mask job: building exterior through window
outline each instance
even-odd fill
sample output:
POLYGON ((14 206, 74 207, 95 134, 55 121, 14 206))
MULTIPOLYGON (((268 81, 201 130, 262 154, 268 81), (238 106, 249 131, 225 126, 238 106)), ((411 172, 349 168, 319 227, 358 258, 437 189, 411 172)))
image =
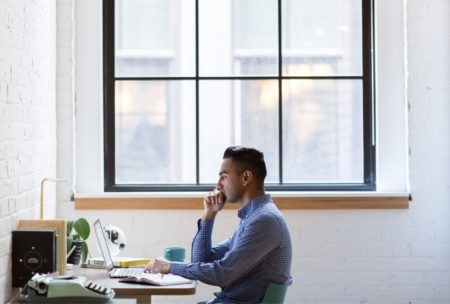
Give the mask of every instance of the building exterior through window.
POLYGON ((230 145, 252 146, 264 152, 268 169, 267 185, 273 189, 374 190, 373 99, 370 37, 371 29, 371 2, 364 0, 161 0, 104 0, 104 9, 114 14, 104 21, 105 35, 114 38, 104 44, 106 56, 113 56, 114 67, 105 72, 106 86, 105 105, 113 105, 114 113, 106 115, 107 147, 105 190, 124 189, 153 190, 177 190, 181 184, 193 190, 216 184, 223 150, 230 145))

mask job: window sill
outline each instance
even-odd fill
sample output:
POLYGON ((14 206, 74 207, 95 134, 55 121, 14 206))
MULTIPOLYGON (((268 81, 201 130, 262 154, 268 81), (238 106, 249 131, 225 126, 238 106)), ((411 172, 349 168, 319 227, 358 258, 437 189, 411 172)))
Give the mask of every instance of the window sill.
MULTIPOLYGON (((409 209, 409 195, 406 193, 384 193, 362 192, 352 192, 314 193, 310 192, 298 193, 291 192, 287 193, 275 192, 277 193, 271 193, 274 201, 280 209, 409 209)), ((131 210, 136 209, 178 209, 182 210, 195 209, 203 209, 203 204, 201 199, 205 193, 103 193, 99 194, 79 194, 75 195, 75 209, 80 210, 104 210, 127 209, 131 210)), ((227 204, 224 209, 238 209, 238 206, 234 204, 227 204)))

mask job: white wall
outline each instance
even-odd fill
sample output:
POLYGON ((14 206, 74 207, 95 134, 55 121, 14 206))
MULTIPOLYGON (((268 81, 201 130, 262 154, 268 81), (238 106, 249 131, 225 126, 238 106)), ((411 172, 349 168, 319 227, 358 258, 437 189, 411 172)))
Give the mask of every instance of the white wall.
MULTIPOLYGON (((18 219, 33 219, 39 217, 39 187, 41 179, 45 177, 56 177, 56 125, 55 94, 56 16, 55 9, 56 5, 54 0, 16 0, 12 1, 0 0, 0 303, 5 303, 11 296, 11 231, 16 228, 18 219)), ((48 184, 45 189, 45 216, 50 218, 56 215, 56 195, 54 185, 48 184)))
MULTIPOLYGON (((59 201, 62 193, 70 198, 73 192, 73 185, 75 177, 74 162, 74 152, 75 146, 74 139, 75 113, 74 109, 75 97, 75 73, 74 40, 75 36, 74 29, 74 5, 73 0, 59 0, 56 2, 57 20, 56 38, 57 48, 56 86, 56 93, 57 103, 56 107, 57 115, 57 164, 57 178, 69 180, 71 181, 58 183, 57 193, 59 201)), ((60 214, 59 209, 56 213, 60 214)))

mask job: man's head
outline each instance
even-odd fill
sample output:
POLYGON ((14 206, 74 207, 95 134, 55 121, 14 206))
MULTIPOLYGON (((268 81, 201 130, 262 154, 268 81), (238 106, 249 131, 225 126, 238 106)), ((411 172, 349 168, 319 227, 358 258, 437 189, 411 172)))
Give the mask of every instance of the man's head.
POLYGON ((224 153, 223 158, 224 159, 230 158, 235 165, 237 170, 239 170, 241 175, 246 169, 252 172, 254 177, 261 186, 263 185, 267 172, 263 153, 253 148, 249 148, 238 146, 231 146, 226 149, 224 153))
POLYGON ((220 175, 217 187, 225 194, 227 202, 236 202, 241 201, 245 194, 252 193, 250 194, 264 192, 264 182, 267 172, 263 153, 253 148, 249 148, 237 146, 233 146, 226 149, 223 156, 223 161, 219 175, 220 175))

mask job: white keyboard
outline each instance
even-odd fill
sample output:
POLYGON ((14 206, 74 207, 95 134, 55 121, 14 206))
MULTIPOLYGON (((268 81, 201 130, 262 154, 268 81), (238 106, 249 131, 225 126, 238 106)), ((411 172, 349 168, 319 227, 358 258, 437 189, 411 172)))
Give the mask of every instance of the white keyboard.
POLYGON ((109 271, 109 273, 111 278, 125 278, 129 276, 138 276, 143 273, 144 269, 145 268, 115 268, 109 271))

